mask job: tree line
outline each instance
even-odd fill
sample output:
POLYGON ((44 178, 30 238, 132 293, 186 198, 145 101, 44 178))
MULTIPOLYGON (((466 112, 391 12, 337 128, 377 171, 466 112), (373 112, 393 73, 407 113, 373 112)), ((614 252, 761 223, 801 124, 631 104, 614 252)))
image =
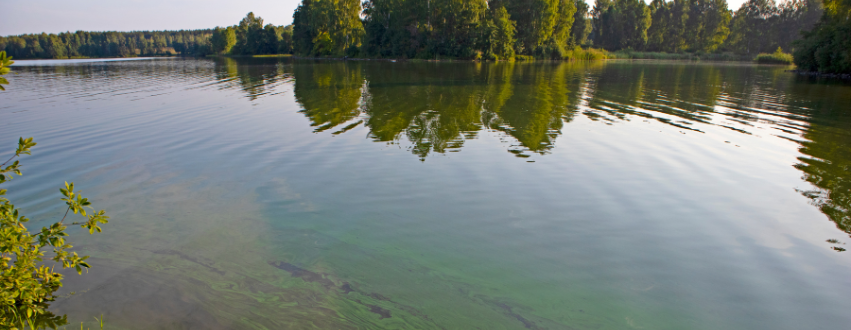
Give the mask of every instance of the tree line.
MULTIPOLYGON (((294 54, 304 56, 335 56, 397 58, 416 58, 511 59, 518 58, 562 59, 574 57, 579 46, 600 48, 610 51, 627 50, 678 53, 727 52, 751 56, 761 53, 798 47, 793 42, 818 23, 823 11, 821 0, 786 0, 778 4, 771 0, 749 0, 734 12, 728 8, 726 0, 653 0, 649 3, 639 0, 596 0, 593 7, 581 0, 368 0, 303 0, 293 15, 293 24, 286 26, 264 25, 263 19, 250 13, 236 25, 208 30, 150 32, 83 32, 0 37, 0 49, 18 58, 112 57, 154 55, 177 55, 200 56, 211 54, 251 55, 260 54, 294 54)), ((824 16, 839 17, 843 14, 841 7, 824 16)), ((845 0, 825 0, 831 7, 845 0)))
POLYGON ((790 49, 793 41, 801 37, 800 32, 811 29, 823 14, 821 0, 787 0, 778 4, 771 0, 749 0, 733 13, 725 0, 654 0, 648 4, 641 0, 597 0, 592 7, 582 0, 368 0, 361 5, 355 0, 303 0, 294 15, 292 40, 294 53, 302 55, 319 55, 420 58, 452 57, 461 58, 511 58, 517 55, 558 59, 568 57, 577 46, 596 47, 611 51, 625 50, 671 52, 731 52, 748 55, 774 51, 779 47, 790 49))
POLYGON ((110 57, 154 56, 159 55, 180 55, 201 56, 212 53, 210 42, 211 30, 152 31, 120 32, 88 32, 82 31, 51 34, 47 33, 0 37, 0 51, 5 50, 7 54, 17 59, 38 58, 110 57))

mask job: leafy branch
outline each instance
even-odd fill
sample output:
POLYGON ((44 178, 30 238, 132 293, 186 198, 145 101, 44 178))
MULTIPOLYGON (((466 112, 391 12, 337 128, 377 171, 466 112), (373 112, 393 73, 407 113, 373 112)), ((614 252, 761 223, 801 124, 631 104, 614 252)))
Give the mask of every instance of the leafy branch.
MULTIPOLYGON (((105 215, 105 210, 89 211, 91 202, 74 189, 74 184, 66 182, 64 188, 59 188, 67 208, 62 220, 31 234, 24 224, 29 221, 5 196, 8 190, 0 189, 0 327, 12 329, 27 327, 31 329, 46 328, 66 324, 68 319, 64 316, 56 316, 47 311, 48 303, 55 300, 55 293, 62 285, 63 275, 55 271, 55 266, 51 267, 44 265, 45 248, 51 249, 53 253, 52 262, 61 265, 63 269, 73 268, 80 274, 91 266, 87 262, 88 256, 81 256, 69 250, 74 247, 66 241, 67 234, 64 222, 70 212, 86 217, 86 221, 73 223, 89 230, 90 234, 103 231, 99 225, 108 223, 109 217, 105 215)), ((0 184, 12 179, 13 175, 21 176, 21 165, 18 159, 22 155, 30 155, 30 149, 36 145, 32 138, 20 138, 14 155, 0 166, 0 184), (9 166, 5 165, 14 160, 9 166)))

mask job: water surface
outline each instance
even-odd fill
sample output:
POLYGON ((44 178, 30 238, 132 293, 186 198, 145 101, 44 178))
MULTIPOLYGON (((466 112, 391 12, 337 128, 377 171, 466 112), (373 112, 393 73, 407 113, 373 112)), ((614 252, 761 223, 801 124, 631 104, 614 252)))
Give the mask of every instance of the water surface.
POLYGON ((52 310, 67 314, 72 325, 102 314, 114 329, 233 328, 662 329, 842 329, 851 324, 851 252, 845 252, 851 231, 851 86, 845 83, 797 77, 780 67, 744 64, 635 61, 584 63, 399 63, 371 61, 300 61, 273 59, 160 59, 101 62, 19 62, 0 103, 0 156, 9 154, 19 136, 34 136, 39 145, 24 159, 25 175, 5 185, 11 197, 39 227, 62 217, 58 188, 68 179, 114 218, 99 236, 71 229, 76 249, 93 257, 93 269, 83 276, 71 274, 52 310))

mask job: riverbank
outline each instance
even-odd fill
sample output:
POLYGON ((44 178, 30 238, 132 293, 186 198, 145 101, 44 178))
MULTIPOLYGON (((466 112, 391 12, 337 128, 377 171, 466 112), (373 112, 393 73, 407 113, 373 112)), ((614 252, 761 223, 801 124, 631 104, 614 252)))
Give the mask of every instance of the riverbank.
POLYGON ((519 62, 526 61, 588 61, 618 59, 649 60, 709 61, 759 62, 754 57, 747 55, 742 55, 731 53, 673 53, 655 52, 619 51, 610 52, 600 49, 590 48, 586 49, 578 49, 570 52, 562 59, 542 59, 527 55, 516 55, 510 60, 500 59, 496 60, 480 58, 469 58, 437 57, 432 59, 412 58, 379 58, 357 57, 315 56, 300 56, 288 54, 244 55, 206 55, 210 57, 253 58, 286 57, 297 59, 328 60, 343 60, 409 62, 445 62, 458 61, 462 62, 473 61, 515 61, 519 62))
POLYGON ((711 61, 735 61, 750 62, 755 61, 753 57, 745 55, 740 55, 732 53, 676 53, 654 52, 646 52, 622 50, 609 53, 612 59, 644 59, 667 60, 711 61))
POLYGON ((150 58, 154 57, 158 58, 165 57, 192 57, 190 56, 183 56, 179 54, 175 54, 169 55, 160 54, 158 55, 144 55, 122 56, 107 56, 103 57, 87 56, 65 56, 57 58, 31 57, 14 57, 14 60, 58 60, 81 59, 122 59, 145 58, 150 58))

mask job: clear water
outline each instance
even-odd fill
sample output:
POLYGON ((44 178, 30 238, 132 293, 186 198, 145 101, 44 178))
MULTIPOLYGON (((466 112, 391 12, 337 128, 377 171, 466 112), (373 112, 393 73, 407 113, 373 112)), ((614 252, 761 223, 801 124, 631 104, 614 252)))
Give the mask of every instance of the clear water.
POLYGON ((0 94, 0 156, 8 156, 19 136, 34 136, 39 145, 24 160, 25 175, 3 186, 38 227, 58 219, 63 211, 58 189, 67 179, 114 217, 102 234, 91 236, 77 227, 70 238, 80 252, 92 256, 93 269, 82 277, 71 272, 52 311, 68 314, 71 326, 104 315, 108 329, 243 328, 648 329, 842 329, 851 324, 851 252, 841 252, 851 240, 851 84, 796 77, 781 67, 723 63, 616 61, 596 63, 421 63, 302 61, 274 59, 162 59, 127 61, 19 61, 6 92, 0 94))

